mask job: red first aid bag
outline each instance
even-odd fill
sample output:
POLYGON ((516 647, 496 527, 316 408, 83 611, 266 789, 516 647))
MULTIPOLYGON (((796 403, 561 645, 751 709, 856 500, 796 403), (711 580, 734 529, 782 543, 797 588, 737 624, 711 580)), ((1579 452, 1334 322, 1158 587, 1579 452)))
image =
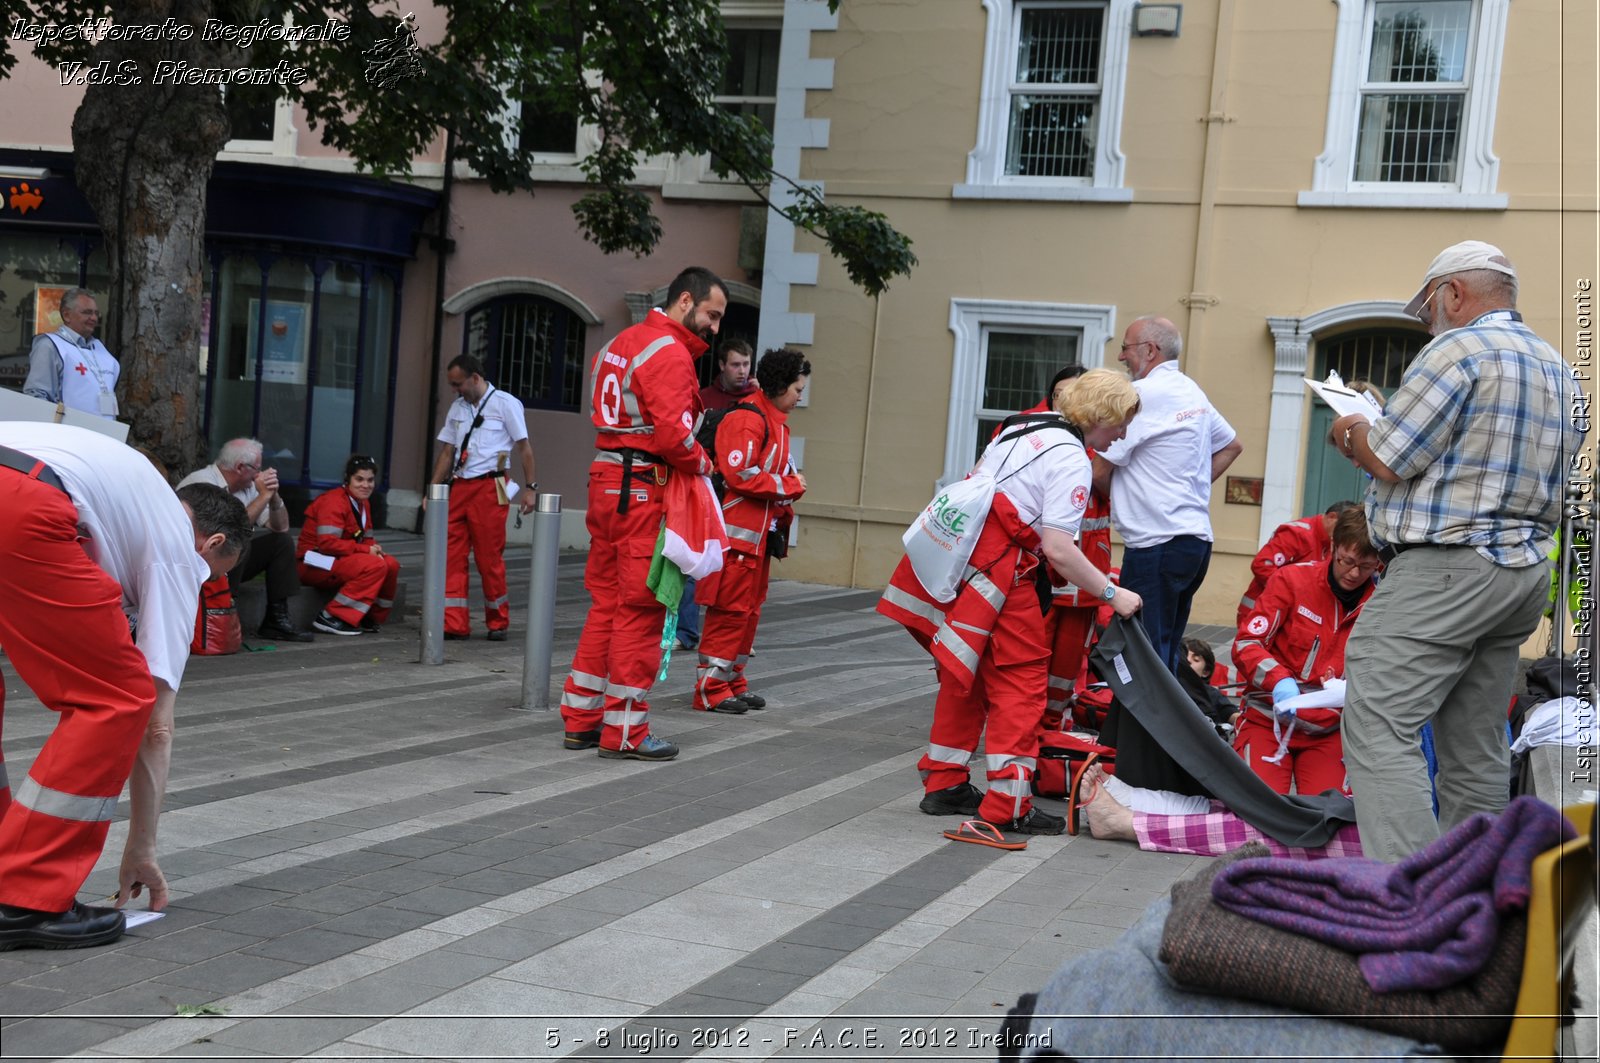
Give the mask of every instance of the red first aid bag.
POLYGON ((226 655, 238 652, 242 645, 241 625, 235 608, 226 574, 203 583, 200 596, 194 636, 190 652, 197 655, 226 655))

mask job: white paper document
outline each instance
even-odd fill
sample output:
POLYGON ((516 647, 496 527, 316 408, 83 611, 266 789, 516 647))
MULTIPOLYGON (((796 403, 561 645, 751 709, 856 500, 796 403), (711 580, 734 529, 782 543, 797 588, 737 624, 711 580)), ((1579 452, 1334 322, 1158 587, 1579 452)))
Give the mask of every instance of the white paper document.
POLYGON ((1382 410, 1370 395, 1349 389, 1337 373, 1330 371, 1327 381, 1319 382, 1305 377, 1306 385, 1341 417, 1351 414, 1360 414, 1370 422, 1382 414, 1382 410))
POLYGON ((125 924, 126 929, 131 929, 163 918, 165 913, 146 910, 141 911, 130 911, 126 913, 125 924))
POLYGON ((302 560, 306 565, 323 570, 331 570, 337 558, 317 551, 307 551, 302 560))

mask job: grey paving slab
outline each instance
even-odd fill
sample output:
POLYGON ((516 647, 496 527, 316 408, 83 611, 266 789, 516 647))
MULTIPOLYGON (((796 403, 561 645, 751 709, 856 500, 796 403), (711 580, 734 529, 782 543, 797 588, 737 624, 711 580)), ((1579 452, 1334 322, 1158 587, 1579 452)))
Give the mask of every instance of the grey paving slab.
POLYGON ((361 908, 316 924, 316 931, 353 935, 377 939, 387 939, 428 924, 435 918, 433 913, 394 907, 384 904, 361 908))
POLYGON ((347 913, 391 898, 392 894, 383 891, 359 889, 343 885, 337 885, 315 889, 299 895, 284 897, 279 903, 284 907, 300 908, 329 916, 347 913))
POLYGON ((302 969, 304 965, 264 956, 241 953, 231 953, 170 971, 156 980, 164 983, 230 993, 239 992, 294 973, 302 969))
POLYGON ((519 928, 507 924, 463 937, 444 947, 444 951, 463 953, 508 961, 527 959, 580 932, 575 930, 570 934, 545 933, 519 928))
POLYGON ((395 975, 387 970, 358 979, 298 1001, 284 1011, 298 1015, 332 1014, 377 1017, 392 1017, 433 999, 449 988, 407 979, 395 975))
POLYGON ((243 885, 237 885, 219 889, 206 891, 174 902, 172 906, 225 915, 237 913, 279 902, 289 902, 295 896, 288 892, 264 889, 243 885))
POLYGON ((15 1058, 35 1058, 52 1059, 73 1055, 121 1034, 124 1030, 115 1024, 70 1017, 39 1017, 6 1026, 3 1036, 5 1055, 15 1058))
POLYGON ((244 955, 261 956, 285 960, 304 965, 315 964, 353 952, 371 943, 371 938, 352 934, 331 932, 320 925, 295 932, 242 950, 244 955))
POLYGON ((280 1057, 298 1057, 341 1041, 350 1034, 372 1025, 372 1020, 298 1017, 266 1017, 242 1022, 213 1036, 211 1040, 213 1044, 237 1049, 254 1050, 280 1057))

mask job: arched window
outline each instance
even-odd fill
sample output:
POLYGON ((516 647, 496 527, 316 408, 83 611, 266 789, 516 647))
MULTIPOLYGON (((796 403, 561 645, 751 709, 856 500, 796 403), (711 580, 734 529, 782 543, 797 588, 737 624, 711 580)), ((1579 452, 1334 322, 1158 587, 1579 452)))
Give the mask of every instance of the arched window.
POLYGON ((542 296, 519 294, 494 299, 469 311, 464 332, 463 353, 474 355, 484 364, 486 374, 496 386, 520 399, 525 406, 576 412, 580 410, 585 344, 585 322, 566 306, 542 296))

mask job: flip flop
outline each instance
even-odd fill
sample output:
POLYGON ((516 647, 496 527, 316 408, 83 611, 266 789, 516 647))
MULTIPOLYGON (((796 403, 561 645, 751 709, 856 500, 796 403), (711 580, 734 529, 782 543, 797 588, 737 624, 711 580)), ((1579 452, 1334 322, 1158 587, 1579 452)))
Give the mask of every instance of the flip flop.
POLYGON ((1000 830, 989 822, 980 819, 966 820, 957 829, 942 831, 943 836, 947 839, 1013 851, 1027 849, 1027 839, 1012 841, 1007 840, 1000 830))
POLYGON ((1066 815, 1068 835, 1077 836, 1079 829, 1079 814, 1098 794, 1101 782, 1097 776, 1091 783, 1090 793, 1087 798, 1080 796, 1083 777, 1099 759, 1099 753, 1091 753, 1070 777, 1070 791, 1068 795, 1068 806, 1066 815))

